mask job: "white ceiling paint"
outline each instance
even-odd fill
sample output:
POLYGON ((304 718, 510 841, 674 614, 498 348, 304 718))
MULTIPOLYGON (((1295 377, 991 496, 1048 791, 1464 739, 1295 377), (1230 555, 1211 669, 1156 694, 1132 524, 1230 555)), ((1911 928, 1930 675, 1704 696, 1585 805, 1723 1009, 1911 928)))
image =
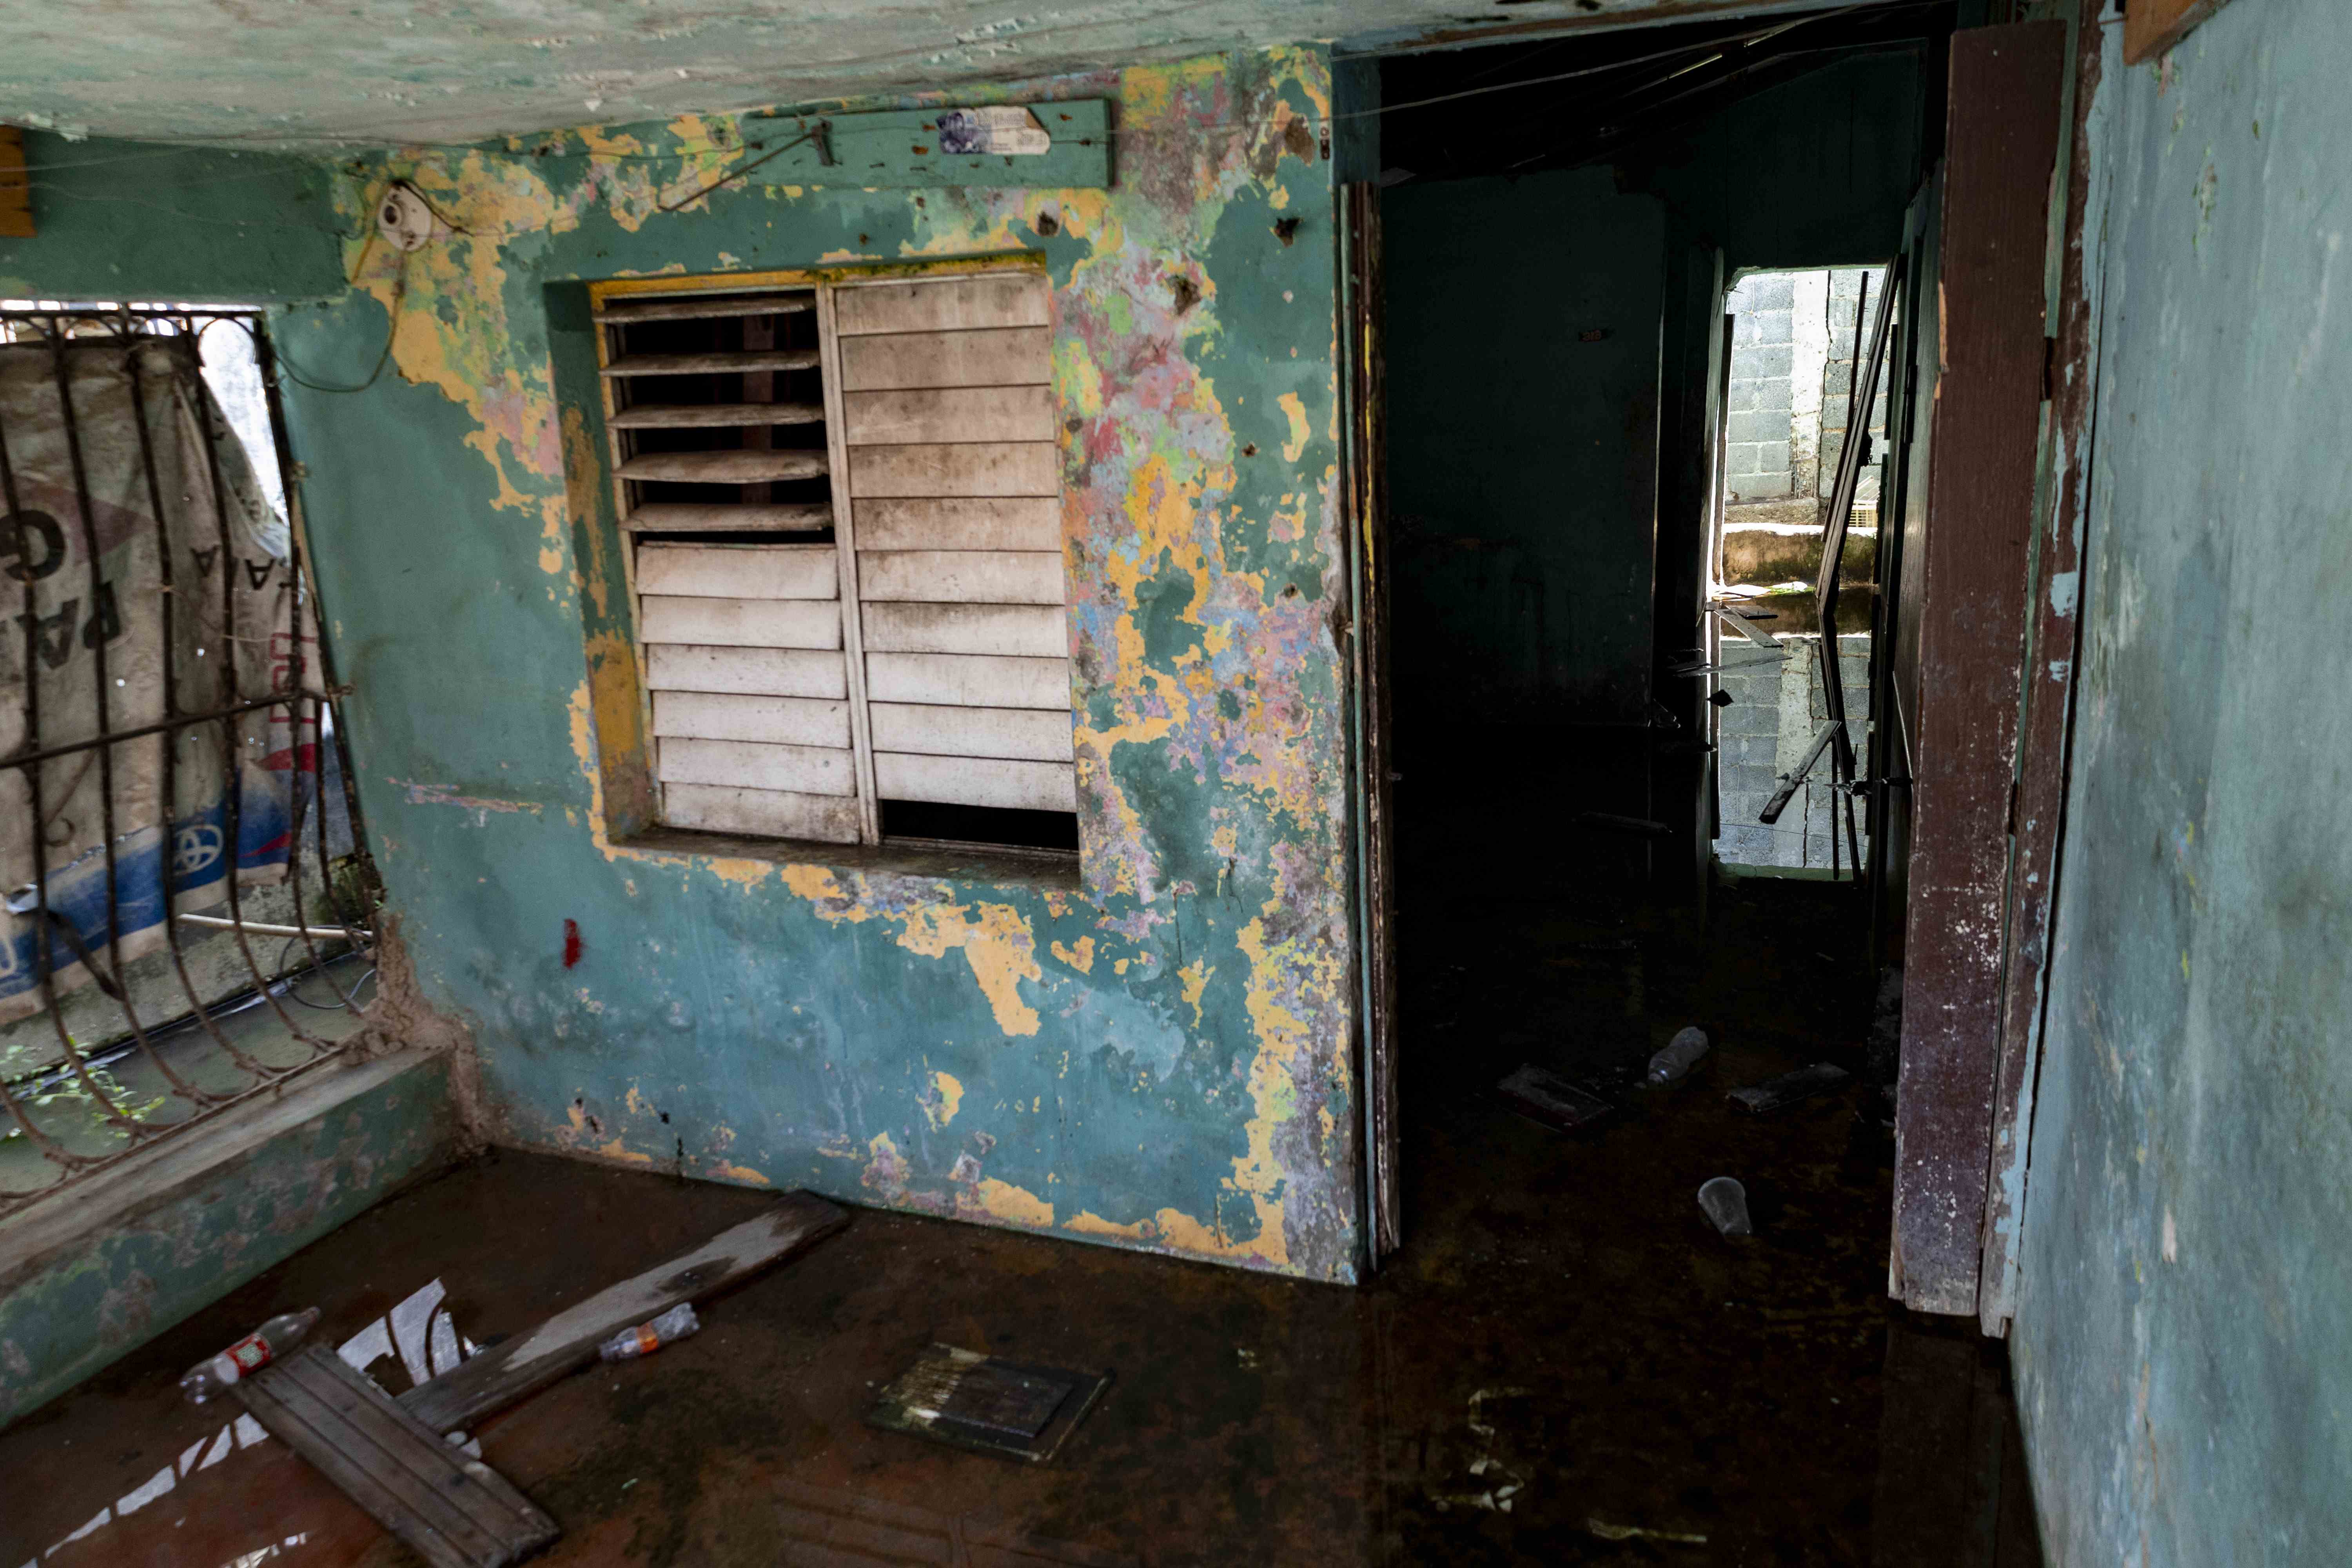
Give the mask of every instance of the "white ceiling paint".
POLYGON ((1061 10, 901 0, 0 0, 0 120, 116 136, 300 144, 461 141, 593 122, 614 124, 699 111, 806 104, 1165 59, 1237 47, 1327 38, 1367 47, 1489 31, 1507 39, 1561 28, 1662 22, 1818 8, 1824 0, 1087 0, 1061 10))

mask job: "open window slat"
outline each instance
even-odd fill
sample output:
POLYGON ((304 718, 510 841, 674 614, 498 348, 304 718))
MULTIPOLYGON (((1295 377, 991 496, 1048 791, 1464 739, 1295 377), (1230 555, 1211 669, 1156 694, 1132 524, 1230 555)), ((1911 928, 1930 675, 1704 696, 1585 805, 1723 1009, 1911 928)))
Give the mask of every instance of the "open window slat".
POLYGON ((627 460, 619 470, 620 478, 632 480, 690 483, 751 483, 810 479, 826 474, 830 461, 824 451, 738 451, 656 453, 639 456, 627 460))
POLYGON ((625 356, 605 365, 601 373, 605 378, 743 374, 748 372, 807 370, 818 365, 816 350, 778 350, 774 351, 677 353, 646 353, 625 356))
POLYGON ((821 531, 834 526, 833 509, 829 503, 709 503, 653 502, 636 506, 627 514, 624 526, 632 532, 821 531))
POLYGON ((638 405, 618 411, 610 421, 614 427, 627 429, 656 428, 752 427, 756 426, 823 423, 824 416, 821 403, 777 403, 757 404, 726 403, 703 405, 638 405))
POLYGON ((622 324, 806 313, 814 308, 813 295, 786 295, 714 297, 705 296, 614 304, 593 314, 599 324, 622 324))

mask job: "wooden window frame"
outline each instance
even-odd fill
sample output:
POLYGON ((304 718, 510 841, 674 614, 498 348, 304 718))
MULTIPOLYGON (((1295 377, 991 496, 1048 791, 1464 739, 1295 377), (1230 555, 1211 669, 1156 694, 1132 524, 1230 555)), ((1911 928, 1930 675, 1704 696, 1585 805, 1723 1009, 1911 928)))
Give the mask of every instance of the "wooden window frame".
MULTIPOLYGON (((589 285, 591 310, 600 318, 610 306, 708 296, 728 297, 805 290, 814 293, 837 587, 834 606, 840 625, 845 705, 849 715, 858 838, 856 843, 720 831, 716 839, 803 847, 819 857, 893 847, 1009 854, 1076 866, 1081 852, 977 839, 937 840, 884 834, 865 644, 869 606, 862 596, 839 305, 843 292, 875 286, 997 276, 1046 278, 1045 259, 1030 252, 923 262, 601 280, 589 285)), ((711 831, 669 824, 656 756, 656 695, 638 578, 639 528, 632 527, 631 480, 622 476, 627 457, 614 378, 599 374, 599 389, 613 500, 622 536, 621 563, 645 771, 657 805, 648 826, 665 834, 711 831)), ((612 363, 615 334, 601 321, 594 334, 598 371, 612 363)), ((1061 622, 1066 638, 1070 626, 1069 562, 1062 551, 1061 622)), ((1054 458, 1055 510, 1062 505, 1063 465, 1058 433, 1054 458)), ((1062 712, 1075 729, 1079 702, 1074 688, 1062 712)), ((1049 372, 1048 390, 1057 431, 1059 409, 1049 372)), ((1062 657, 1075 684, 1076 661, 1066 649, 1062 657)), ((1055 331, 1049 283, 1047 333, 1055 331)))

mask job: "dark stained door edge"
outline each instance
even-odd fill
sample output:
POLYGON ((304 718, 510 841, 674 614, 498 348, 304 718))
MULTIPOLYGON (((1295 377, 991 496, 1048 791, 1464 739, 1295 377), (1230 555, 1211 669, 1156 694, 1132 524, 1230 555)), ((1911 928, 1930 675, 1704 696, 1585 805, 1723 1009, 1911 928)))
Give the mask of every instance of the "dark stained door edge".
POLYGON ((2064 23, 2035 23, 1960 31, 1952 38, 1941 266, 1944 363, 1931 435, 1919 675, 1918 760, 1911 860, 1890 1292, 1916 1310, 1974 1315, 1977 1311, 2000 1049, 2011 789, 2016 763, 2041 416, 2050 177, 2056 161, 2068 33, 2064 23))
POLYGON ((1354 623, 1351 653, 1356 779, 1358 942, 1362 1061, 1365 1258, 1368 1273, 1401 1245, 1392 760, 1388 666, 1388 542, 1386 527, 1381 188, 1371 183, 1345 186, 1341 258, 1341 323, 1346 341, 1348 512, 1354 623))
POLYGON ((2044 984, 2065 814, 2081 608, 2081 563, 2094 438, 2100 289, 2086 261, 2085 239, 2095 172, 2088 150, 2089 118, 2102 76, 2105 40, 2098 21, 2102 0, 2081 0, 2066 168, 2056 337, 2048 343, 2051 479, 2032 590, 2032 623, 2024 674, 2013 855, 2010 879, 2000 1061, 1988 1183, 1979 1314, 1985 1333, 2004 1335, 2015 1297, 2017 1254, 2032 1118, 2033 1066, 2038 1060, 2048 1005, 2044 984))

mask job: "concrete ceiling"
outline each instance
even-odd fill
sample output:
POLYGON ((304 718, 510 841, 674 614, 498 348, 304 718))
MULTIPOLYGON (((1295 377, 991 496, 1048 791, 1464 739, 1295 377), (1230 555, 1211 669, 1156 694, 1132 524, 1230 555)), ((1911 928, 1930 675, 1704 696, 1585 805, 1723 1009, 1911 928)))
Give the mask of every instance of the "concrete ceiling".
POLYGON ((796 104, 1164 59, 1231 47, 1342 38, 1358 47, 1526 37, 1562 29, 1821 8, 1822 0, 1083 0, 1066 9, 1022 12, 956 0, 5 0, 0 6, 0 120, 113 136, 293 145, 461 141, 591 122, 621 123, 695 111, 796 104))

